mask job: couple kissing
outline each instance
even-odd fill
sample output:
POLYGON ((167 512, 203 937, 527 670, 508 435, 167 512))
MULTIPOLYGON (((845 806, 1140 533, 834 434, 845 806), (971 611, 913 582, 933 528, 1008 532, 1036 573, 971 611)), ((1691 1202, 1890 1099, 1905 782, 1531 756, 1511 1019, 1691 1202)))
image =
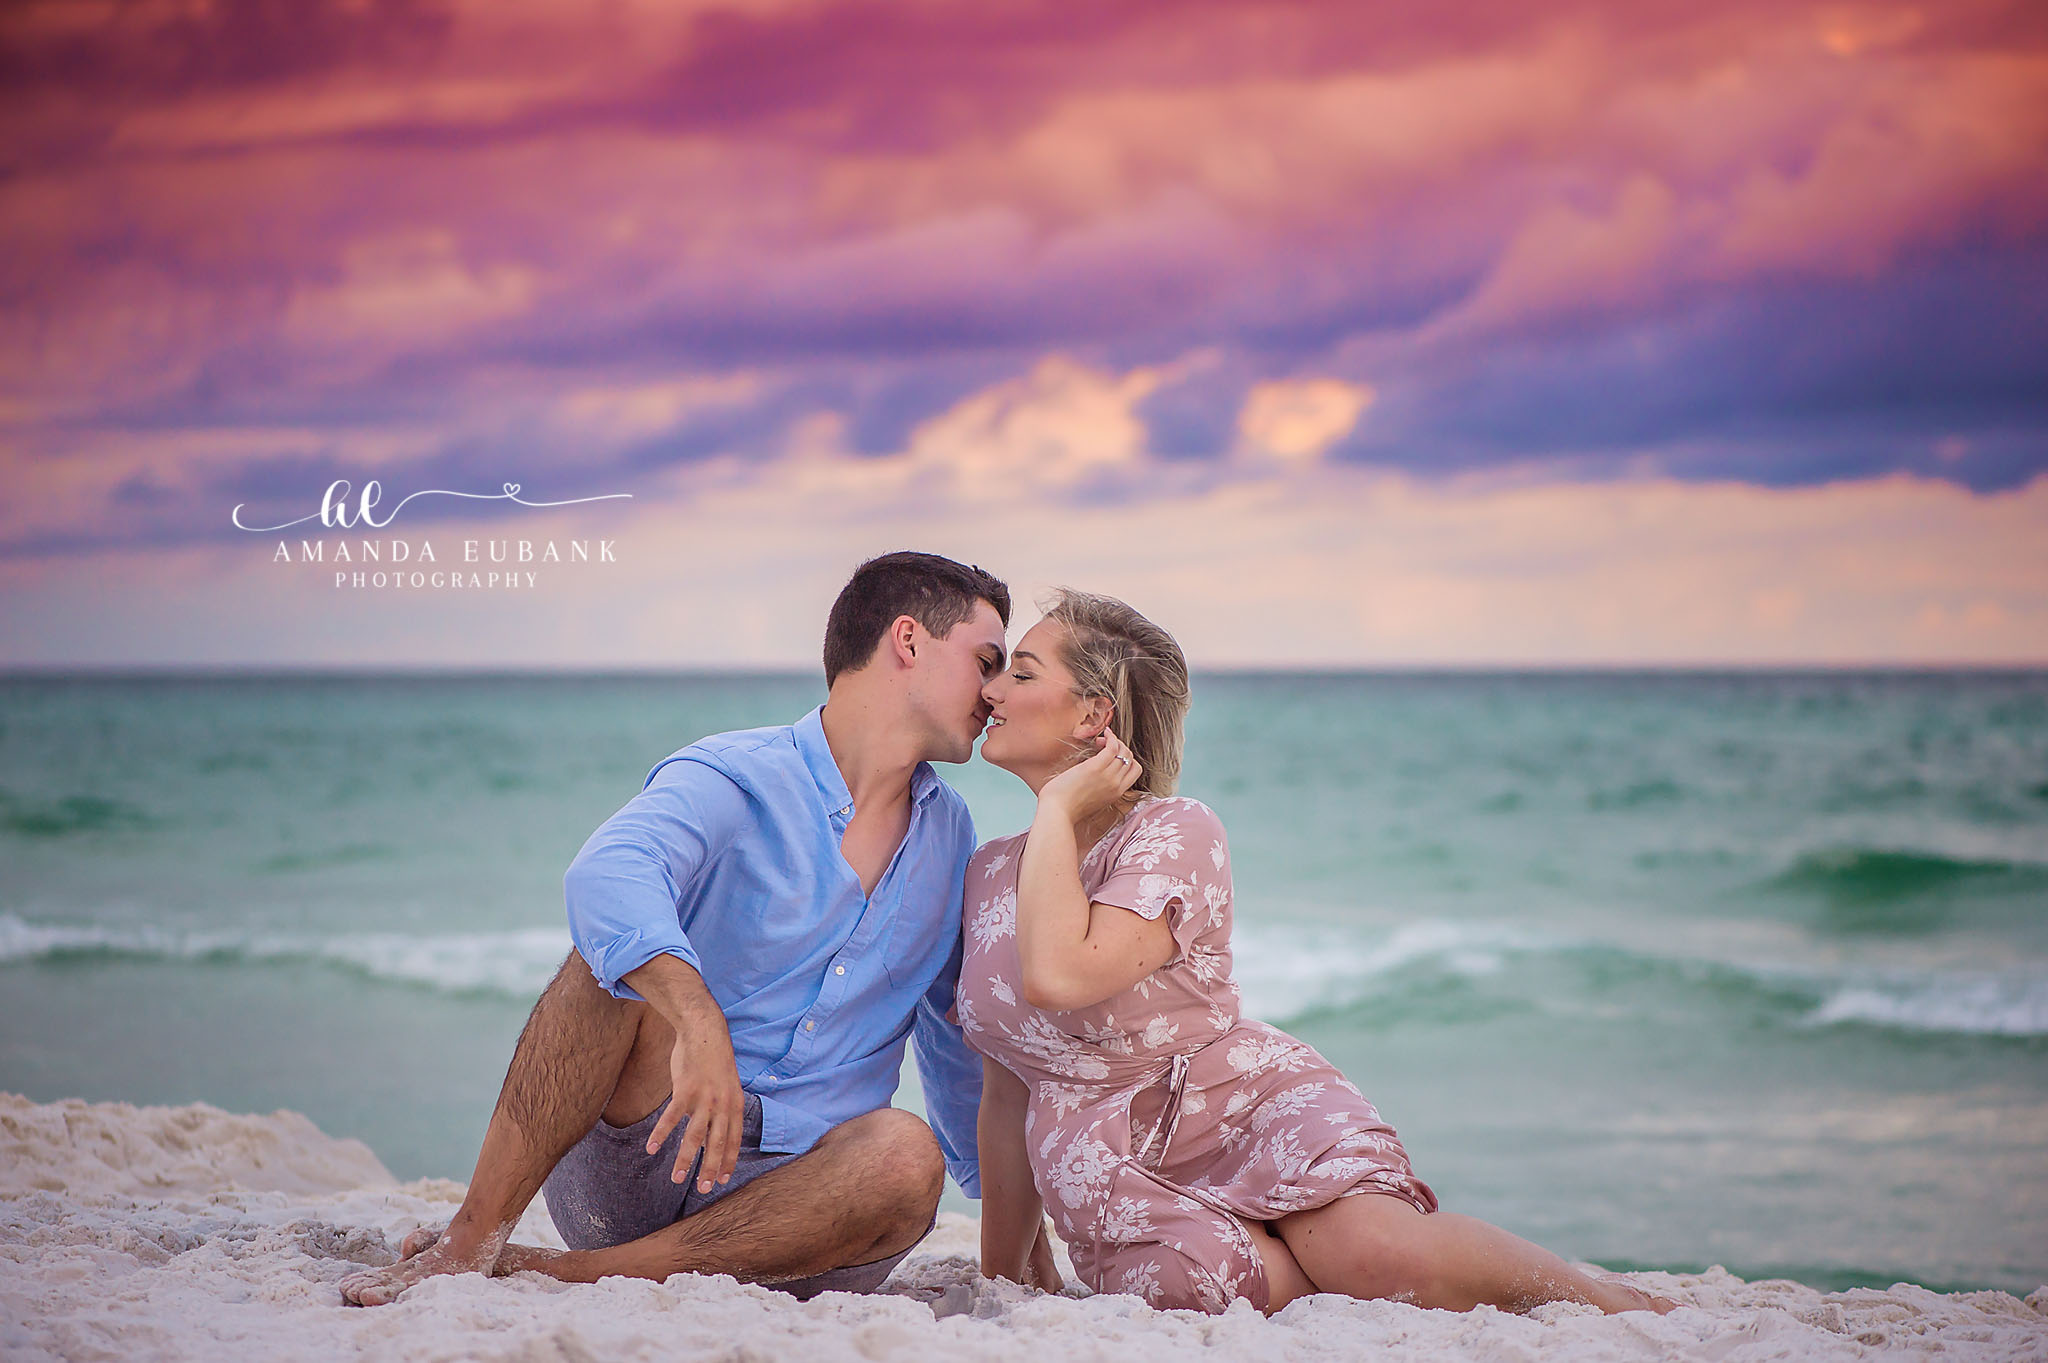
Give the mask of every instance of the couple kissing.
POLYGON ((1581 1269, 1482 1220, 1441 1211, 1392 1128, 1338 1070, 1307 1044, 1242 1014, 1231 968, 1232 883, 1227 835, 1213 810, 1176 792, 1190 692, 1185 657, 1169 633, 1120 600, 1064 590, 1009 653, 1009 589, 981 568, 906 551, 861 564, 830 609, 823 649, 827 702, 792 724, 705 737, 656 764, 642 790, 587 840, 564 877, 573 948, 520 1035, 463 1204, 449 1225, 407 1235, 399 1263, 344 1279, 345 1302, 382 1305, 431 1274, 537 1272, 565 1281, 721 1273, 796 1294, 875 1291, 933 1225, 946 1174, 982 1203, 982 1273, 1059 1291, 1047 1216, 1089 1289, 1136 1294, 1155 1307, 1219 1311, 1241 1297, 1268 1314, 1305 1293, 1334 1292, 1457 1310, 1575 1300, 1612 1312, 1674 1305, 1581 1269), (969 761, 980 738, 983 758, 1029 784, 1038 799, 1030 828, 978 846, 966 803, 930 766, 969 761), (540 1194, 568 1250, 511 1244, 512 1227, 540 1194), (931 1123, 891 1107, 907 1042, 915 1046, 931 1123))

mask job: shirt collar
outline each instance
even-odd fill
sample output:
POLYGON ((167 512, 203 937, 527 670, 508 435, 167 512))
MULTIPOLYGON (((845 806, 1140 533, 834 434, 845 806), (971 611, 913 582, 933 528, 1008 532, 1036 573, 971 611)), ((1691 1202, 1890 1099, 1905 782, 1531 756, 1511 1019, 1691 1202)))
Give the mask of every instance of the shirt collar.
MULTIPOLYGON (((824 734, 821 705, 802 717, 793 727, 797 747, 828 811, 837 816, 850 816, 853 810, 853 800, 824 734)), ((929 763, 921 761, 913 771, 911 781, 911 798, 914 806, 922 807, 936 794, 941 784, 940 779, 929 763)))

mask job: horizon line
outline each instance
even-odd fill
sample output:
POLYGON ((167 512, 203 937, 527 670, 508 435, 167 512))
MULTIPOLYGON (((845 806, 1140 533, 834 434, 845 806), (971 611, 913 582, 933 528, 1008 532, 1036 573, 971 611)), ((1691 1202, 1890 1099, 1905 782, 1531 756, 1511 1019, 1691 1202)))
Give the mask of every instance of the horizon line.
MULTIPOLYGON (((446 679, 653 679, 738 678, 823 679, 821 669, 808 665, 716 663, 576 666, 539 664, 347 663, 0 663, 0 680, 279 680, 331 678, 446 679)), ((1761 660, 1526 662, 1306 662, 1214 665, 1190 668, 1194 677, 1338 676, 1723 675, 2022 675, 2048 672, 2048 659, 2033 661, 1783 661, 1761 660)))

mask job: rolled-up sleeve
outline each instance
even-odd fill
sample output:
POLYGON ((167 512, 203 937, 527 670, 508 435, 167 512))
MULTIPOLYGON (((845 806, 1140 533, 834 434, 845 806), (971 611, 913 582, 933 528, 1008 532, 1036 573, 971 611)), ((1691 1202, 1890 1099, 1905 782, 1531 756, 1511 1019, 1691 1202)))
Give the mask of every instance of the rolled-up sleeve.
POLYGON ((673 954, 698 969, 700 963, 681 922, 678 906, 684 885, 729 842, 748 817, 746 795, 728 776, 703 762, 675 756, 654 769, 642 791, 590 835, 563 878, 568 921, 574 945, 602 987, 618 998, 637 1000, 642 997, 621 978, 661 954, 673 954))

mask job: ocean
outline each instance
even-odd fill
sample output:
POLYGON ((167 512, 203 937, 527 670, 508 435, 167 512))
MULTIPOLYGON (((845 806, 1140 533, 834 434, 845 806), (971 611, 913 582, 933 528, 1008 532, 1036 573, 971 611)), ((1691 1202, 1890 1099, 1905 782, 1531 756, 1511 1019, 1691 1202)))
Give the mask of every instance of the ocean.
MULTIPOLYGON (((1895 1282, 2028 1292, 2048 1281, 2048 673, 1601 673, 1199 675, 1182 790, 1213 805, 1229 828, 1237 878, 1237 969, 1250 1012, 1295 1031, 1340 1065, 1393 1123, 1447 1208, 1479 1215, 1568 1255, 1620 1268, 1725 1266, 1743 1278, 1790 1277, 1827 1290, 1895 1282)), ((470 676, 0 677, 0 1087, 29 1096, 303 1111, 330 1133, 364 1139, 396 1175, 465 1178, 524 1013, 566 949, 559 878, 581 842, 667 753, 710 731, 789 721, 822 699, 822 682, 802 675, 470 676)), ((1029 792, 979 761, 941 771, 967 795, 985 837, 1028 823, 1029 792)), ((921 1104, 910 1072, 898 1103, 921 1104)))

